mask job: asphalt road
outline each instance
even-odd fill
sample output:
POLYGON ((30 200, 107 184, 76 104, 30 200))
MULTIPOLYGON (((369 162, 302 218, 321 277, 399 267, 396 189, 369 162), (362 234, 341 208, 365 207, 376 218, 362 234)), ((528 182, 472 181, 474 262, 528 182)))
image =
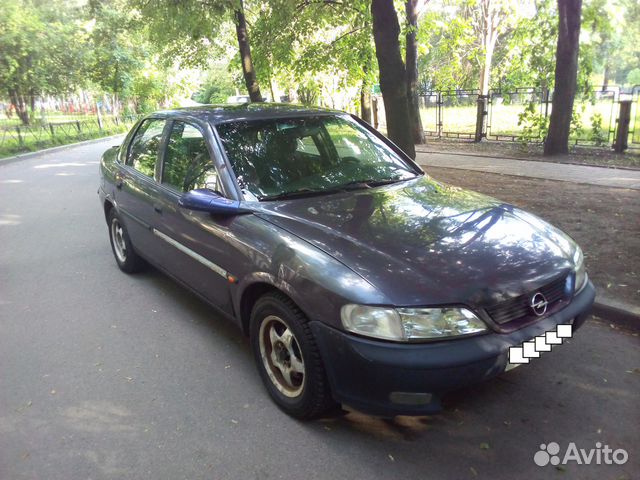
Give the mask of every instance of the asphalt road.
POLYGON ((207 306, 155 270, 134 276, 122 275, 112 258, 103 214, 96 195, 99 154, 112 142, 101 142, 0 166, 0 479, 316 479, 392 479, 539 478, 622 479, 640 476, 640 343, 638 337, 610 327, 607 322, 591 321, 570 341, 530 363, 492 381, 448 397, 443 415, 418 418, 400 417, 391 422, 353 413, 304 424, 288 418, 272 404, 261 384, 246 340, 234 326, 217 317, 207 306), (559 442, 563 452, 569 442, 589 451, 599 442, 629 452, 626 465, 571 465, 538 467, 532 460, 542 443, 559 442))

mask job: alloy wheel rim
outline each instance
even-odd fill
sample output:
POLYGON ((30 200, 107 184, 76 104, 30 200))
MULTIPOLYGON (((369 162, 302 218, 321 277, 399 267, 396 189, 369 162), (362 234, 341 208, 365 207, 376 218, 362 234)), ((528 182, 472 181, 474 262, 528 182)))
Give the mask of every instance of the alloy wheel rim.
POLYGON ((113 218, 111 225, 111 230, 114 248, 114 251, 118 260, 122 263, 126 262, 127 251, 126 244, 124 240, 124 234, 123 229, 118 220, 119 219, 113 218))
POLYGON ((304 388, 305 378, 305 369, 304 360, 297 340, 293 332, 284 320, 274 315, 270 315, 265 318, 261 324, 259 334, 259 345, 262 362, 271 381, 278 391, 287 397, 292 398, 299 396, 304 388))

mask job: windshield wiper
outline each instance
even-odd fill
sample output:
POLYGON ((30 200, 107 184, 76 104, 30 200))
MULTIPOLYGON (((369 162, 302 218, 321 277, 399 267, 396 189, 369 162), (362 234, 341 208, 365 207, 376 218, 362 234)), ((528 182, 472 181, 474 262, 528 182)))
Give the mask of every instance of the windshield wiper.
POLYGON ((287 191, 272 195, 263 196, 258 199, 261 201, 279 200, 281 199, 305 197, 330 194, 348 191, 357 189, 370 188, 383 185, 400 182, 409 179, 396 179, 374 180, 358 180, 352 181, 333 187, 321 190, 305 188, 287 191))
POLYGON ((317 190, 306 188, 296 189, 298 190, 285 191, 277 194, 271 195, 263 196, 259 198, 260 201, 267 200, 276 200, 288 198, 302 197, 306 196, 321 195, 328 193, 332 193, 334 190, 317 190))
POLYGON ((358 180, 350 181, 335 188, 340 190, 341 188, 346 190, 360 188, 369 188, 395 183, 402 181, 407 179, 386 179, 376 180, 367 179, 363 180, 358 180))

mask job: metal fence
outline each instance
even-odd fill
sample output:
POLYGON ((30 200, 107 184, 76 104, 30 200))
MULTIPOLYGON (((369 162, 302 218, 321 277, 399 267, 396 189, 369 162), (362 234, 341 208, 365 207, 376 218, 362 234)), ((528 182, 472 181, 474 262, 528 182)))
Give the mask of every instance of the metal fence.
MULTIPOLYGON (((527 124, 522 117, 528 114, 530 118, 547 118, 549 107, 547 90, 525 87, 509 91, 492 89, 489 94, 488 102, 487 138, 502 141, 513 141, 525 137, 530 137, 536 132, 527 131, 527 124)), ((539 135, 534 135, 532 140, 539 140, 539 135)))
MULTIPOLYGON (((446 91, 429 91, 419 96, 419 102, 423 127, 426 135, 431 137, 464 138, 473 138, 475 130, 475 111, 479 90, 448 90, 446 91), (474 112, 472 119, 458 113, 462 110, 469 110, 474 112)), ((384 110, 378 117, 384 122, 384 110)), ((381 99, 377 105, 383 105, 381 99)))
POLYGON ((629 130, 629 139, 630 137, 629 146, 631 148, 636 148, 640 149, 640 84, 632 88, 632 95, 631 120, 629 130))
POLYGON ((55 145, 69 143, 73 141, 93 138, 127 131, 139 117, 139 115, 104 115, 96 113, 90 114, 61 114, 54 112, 48 115, 43 114, 31 119, 28 125, 23 124, 15 115, 11 118, 0 117, 0 151, 9 154, 40 149, 55 145))
MULTIPOLYGON (((425 134, 430 137, 443 138, 477 139, 478 132, 488 140, 504 141, 543 142, 551 113, 553 92, 542 88, 524 87, 511 90, 492 89, 486 97, 481 97, 479 90, 426 91, 419 98, 420 111, 425 134)), ((640 86, 634 87, 631 95, 622 93, 619 86, 599 86, 586 93, 579 94, 576 98, 570 138, 572 145, 611 146, 615 139, 619 118, 621 102, 628 98, 633 98, 628 148, 640 148, 640 86)), ((377 127, 386 128, 383 99, 377 98, 377 127)))

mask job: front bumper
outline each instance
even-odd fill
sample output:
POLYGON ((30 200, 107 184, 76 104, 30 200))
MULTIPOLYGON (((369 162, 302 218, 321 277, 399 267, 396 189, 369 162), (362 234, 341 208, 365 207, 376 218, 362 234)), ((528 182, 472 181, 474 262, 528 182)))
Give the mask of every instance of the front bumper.
POLYGON ((441 410, 439 398, 441 394, 491 378, 503 372, 507 366, 509 349, 555 328, 559 324, 572 322, 574 331, 584 323, 588 316, 595 297, 594 285, 590 282, 573 298, 572 302, 560 311, 535 323, 518 330, 504 334, 494 332, 462 339, 416 344, 407 344, 378 341, 346 333, 320 322, 312 322, 311 326, 322 356, 334 397, 338 401, 365 413, 382 416, 431 414, 441 410))

